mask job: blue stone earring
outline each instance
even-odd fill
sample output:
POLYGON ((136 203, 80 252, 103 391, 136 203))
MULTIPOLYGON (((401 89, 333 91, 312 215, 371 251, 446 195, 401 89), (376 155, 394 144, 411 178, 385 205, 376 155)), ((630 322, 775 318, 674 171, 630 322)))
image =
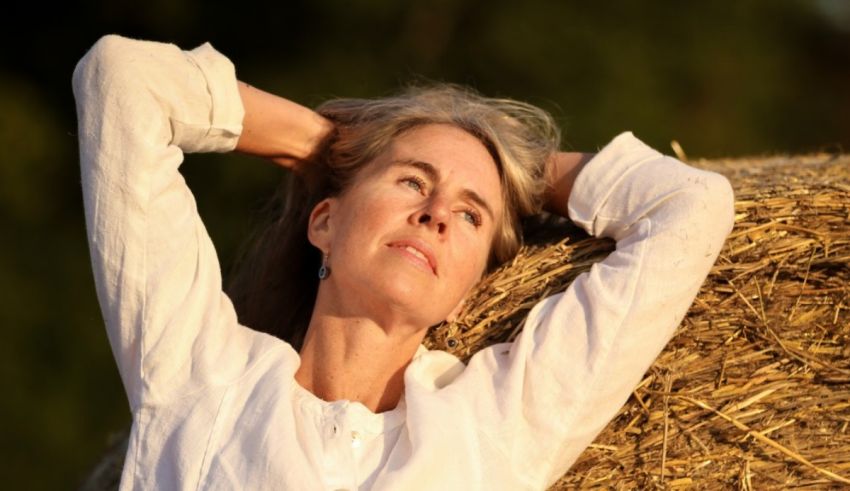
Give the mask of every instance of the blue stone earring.
POLYGON ((326 279, 330 274, 330 269, 327 263, 328 261, 328 255, 324 253, 322 263, 318 271, 318 276, 320 280, 326 279))

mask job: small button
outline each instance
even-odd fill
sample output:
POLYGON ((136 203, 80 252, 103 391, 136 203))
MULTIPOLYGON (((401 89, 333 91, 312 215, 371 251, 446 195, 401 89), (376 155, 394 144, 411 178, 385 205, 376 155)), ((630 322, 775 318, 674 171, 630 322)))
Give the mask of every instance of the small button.
POLYGON ((338 426, 335 424, 334 423, 332 430, 334 435, 336 435, 338 432, 338 426))
POLYGON ((351 434, 352 444, 351 442, 352 448, 356 449, 360 447, 362 443, 361 437, 360 433, 356 431, 352 431, 351 434))

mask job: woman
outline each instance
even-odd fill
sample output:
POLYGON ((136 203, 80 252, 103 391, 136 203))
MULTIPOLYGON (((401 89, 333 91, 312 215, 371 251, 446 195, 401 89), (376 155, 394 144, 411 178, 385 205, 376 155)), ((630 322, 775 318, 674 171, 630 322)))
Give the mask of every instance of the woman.
POLYGON ((626 132, 593 156, 557 152, 557 136, 546 114, 523 104, 487 99, 447 87, 376 101, 332 101, 317 113, 237 82, 232 64, 207 44, 186 53, 169 45, 105 36, 81 60, 74 72, 87 226, 98 297, 134 417, 121 489, 543 489, 563 474, 621 406, 682 319, 719 252, 733 221, 733 195, 727 180, 657 153, 626 132), (490 346, 474 355, 466 366, 452 355, 420 346, 429 326, 453 316, 484 271, 516 253, 519 215, 537 212, 542 205, 569 218, 593 235, 615 238, 618 249, 561 293, 537 304, 515 343, 490 346), (307 176, 311 191, 291 194, 312 204, 288 207, 293 221, 281 218, 271 225, 233 290, 243 325, 223 288, 216 254, 178 170, 184 152, 235 150, 274 160, 307 176), (312 245, 314 283, 287 275, 287 260, 267 251, 298 251, 299 238, 283 238, 289 232, 312 245))

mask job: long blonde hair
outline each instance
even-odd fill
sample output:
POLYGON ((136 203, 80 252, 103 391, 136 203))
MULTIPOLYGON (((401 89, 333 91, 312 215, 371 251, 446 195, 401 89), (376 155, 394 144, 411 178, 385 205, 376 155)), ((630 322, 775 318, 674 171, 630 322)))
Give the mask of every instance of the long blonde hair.
POLYGON ((321 105, 316 111, 333 122, 336 127, 303 166, 302 176, 287 176, 270 205, 268 221, 243 252, 236 266, 227 290, 234 302, 241 324, 280 337, 299 349, 311 315, 318 286, 319 252, 306 240, 307 222, 312 208, 322 199, 339 194, 350 186, 358 172, 386 150, 395 138, 415 127, 430 124, 447 124, 463 129, 481 141, 498 165, 505 211, 495 233, 488 263, 489 270, 515 256, 521 244, 521 218, 541 212, 545 190, 544 166, 560 145, 560 133, 551 116, 537 107, 519 101, 483 97, 470 89, 446 84, 423 87, 412 87, 395 96, 376 99, 335 99, 321 105))

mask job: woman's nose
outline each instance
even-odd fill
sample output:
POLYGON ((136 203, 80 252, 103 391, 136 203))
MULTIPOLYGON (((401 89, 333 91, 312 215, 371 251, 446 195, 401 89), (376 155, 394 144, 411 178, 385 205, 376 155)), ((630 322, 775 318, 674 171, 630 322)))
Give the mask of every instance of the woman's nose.
POLYGON ((448 206, 439 198, 431 198, 428 202, 418 213, 416 220, 419 224, 425 225, 436 230, 440 234, 444 233, 448 226, 451 216, 451 212, 448 206))

